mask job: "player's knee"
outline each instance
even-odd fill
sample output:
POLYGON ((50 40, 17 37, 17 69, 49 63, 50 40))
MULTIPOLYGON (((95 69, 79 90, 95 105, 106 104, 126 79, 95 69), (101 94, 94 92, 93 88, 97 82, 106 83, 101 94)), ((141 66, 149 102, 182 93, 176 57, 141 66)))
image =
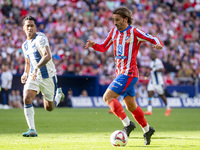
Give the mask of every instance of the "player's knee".
POLYGON ((27 95, 28 96, 25 96, 23 100, 24 102, 24 104, 28 104, 32 103, 33 99, 32 97, 27 95))
POLYGON ((54 107, 50 107, 49 106, 45 107, 45 110, 50 111, 50 112, 53 111, 54 107))
POLYGON ((109 97, 105 94, 104 93, 103 98, 104 102, 107 104, 113 99, 109 97))
POLYGON ((128 105, 127 107, 126 105, 126 109, 131 112, 135 111, 136 110, 136 106, 132 105, 128 105))
POLYGON ((108 100, 106 94, 104 94, 103 97, 104 102, 108 102, 106 101, 108 100))

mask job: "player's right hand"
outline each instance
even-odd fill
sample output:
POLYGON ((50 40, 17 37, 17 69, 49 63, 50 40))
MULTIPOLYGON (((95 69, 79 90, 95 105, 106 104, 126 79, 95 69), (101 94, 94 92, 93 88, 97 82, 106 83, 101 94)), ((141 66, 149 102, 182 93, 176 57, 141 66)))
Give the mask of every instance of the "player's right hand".
POLYGON ((87 48, 91 47, 96 43, 94 41, 88 40, 87 41, 86 45, 85 43, 85 48, 87 48))
POLYGON ((25 84, 28 77, 27 73, 23 73, 23 75, 21 77, 21 83, 24 84, 25 84))

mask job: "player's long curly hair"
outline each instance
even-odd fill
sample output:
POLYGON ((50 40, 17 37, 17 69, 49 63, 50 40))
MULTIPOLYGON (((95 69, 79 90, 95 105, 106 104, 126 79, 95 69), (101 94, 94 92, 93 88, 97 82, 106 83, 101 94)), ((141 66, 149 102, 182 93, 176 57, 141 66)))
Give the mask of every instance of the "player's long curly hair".
POLYGON ((128 23, 130 26, 133 22, 132 13, 127 7, 121 6, 123 7, 116 8, 113 12, 113 14, 117 14, 121 16, 122 18, 126 18, 127 17, 128 19, 128 23))

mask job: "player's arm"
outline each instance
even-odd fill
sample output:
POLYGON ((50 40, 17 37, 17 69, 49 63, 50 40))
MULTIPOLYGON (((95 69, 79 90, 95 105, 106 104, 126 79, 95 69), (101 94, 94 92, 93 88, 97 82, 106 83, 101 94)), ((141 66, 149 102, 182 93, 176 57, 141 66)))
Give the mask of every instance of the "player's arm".
POLYGON ((152 43, 153 45, 154 43, 153 48, 158 49, 162 49, 164 45, 162 45, 164 44, 160 41, 161 40, 156 37, 142 31, 143 30, 137 29, 135 27, 134 32, 134 33, 137 37, 138 41, 148 41, 152 43))
POLYGON ((41 49, 41 50, 43 54, 41 59, 37 65, 38 68, 40 68, 44 66, 48 63, 49 60, 51 60, 51 56, 52 58, 49 47, 50 46, 46 46, 41 49))
POLYGON ((112 34, 114 30, 114 27, 109 33, 107 37, 103 43, 102 44, 98 44, 93 41, 89 40, 87 40, 87 42, 85 46, 85 48, 87 48, 92 47, 94 50, 102 52, 106 52, 113 43, 112 38, 112 34))
POLYGON ((157 69, 155 68, 151 68, 152 71, 160 72, 164 72, 164 69, 162 68, 157 69))
POLYGON ((25 58, 25 67, 23 75, 21 77, 21 83, 24 84, 25 84, 26 80, 27 80, 30 69, 30 62, 28 58, 25 58))
POLYGON ((44 46, 46 47, 41 48, 41 51, 43 55, 42 56, 42 57, 35 68, 34 69, 32 76, 32 79, 35 80, 37 76, 37 70, 41 68, 47 64, 49 60, 51 60, 52 57, 50 51, 49 46, 44 46))

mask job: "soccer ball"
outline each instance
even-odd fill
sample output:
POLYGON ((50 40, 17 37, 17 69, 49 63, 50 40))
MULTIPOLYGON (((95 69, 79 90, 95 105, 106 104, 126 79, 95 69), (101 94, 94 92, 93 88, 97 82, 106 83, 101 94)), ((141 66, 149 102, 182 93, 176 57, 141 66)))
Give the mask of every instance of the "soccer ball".
POLYGON ((117 130, 113 132, 110 137, 111 144, 114 146, 120 146, 118 147, 122 146, 125 146, 127 144, 128 140, 127 134, 123 131, 119 130, 117 130))

